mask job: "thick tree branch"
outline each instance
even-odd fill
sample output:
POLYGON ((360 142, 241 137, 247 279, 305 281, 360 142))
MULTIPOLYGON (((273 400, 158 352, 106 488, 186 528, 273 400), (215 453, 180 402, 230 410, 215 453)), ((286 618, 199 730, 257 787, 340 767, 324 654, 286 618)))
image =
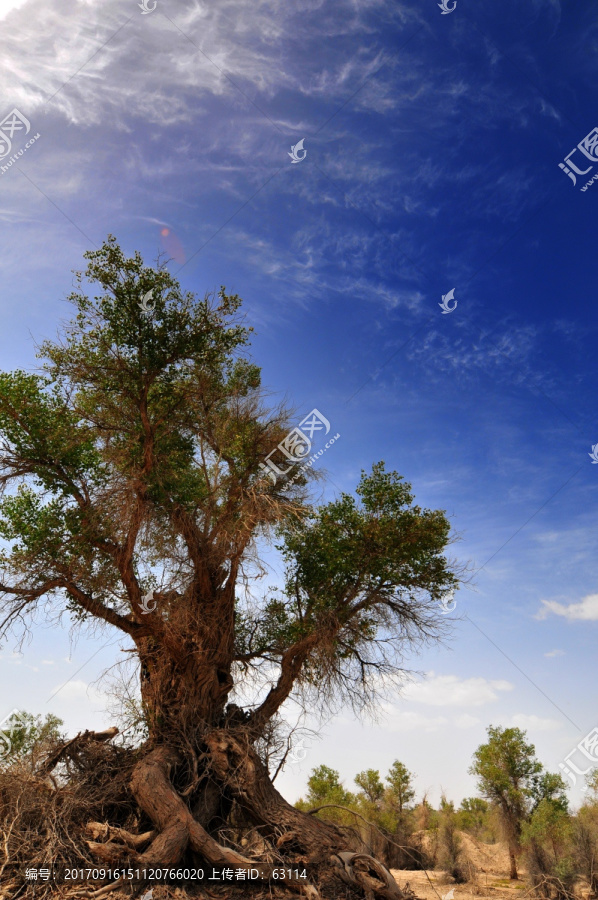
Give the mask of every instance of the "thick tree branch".
POLYGON ((153 630, 146 626, 135 622, 128 618, 117 613, 83 591, 75 584, 65 581, 61 586, 65 588, 70 595, 88 612, 92 615, 118 628, 122 631, 131 636, 140 637, 146 634, 151 634, 153 630))
POLYGON ((271 689, 261 705, 251 714, 249 725, 258 729, 274 715, 289 696, 300 673, 303 665, 310 653, 319 642, 320 635, 313 633, 295 644, 285 651, 280 662, 280 673, 277 683, 271 689))

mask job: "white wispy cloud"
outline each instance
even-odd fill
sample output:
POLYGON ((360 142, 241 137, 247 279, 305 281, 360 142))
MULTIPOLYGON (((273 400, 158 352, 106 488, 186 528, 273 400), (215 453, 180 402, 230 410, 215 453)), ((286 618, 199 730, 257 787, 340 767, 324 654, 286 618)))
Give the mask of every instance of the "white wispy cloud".
POLYGON ((389 731, 407 732, 411 731, 422 732, 434 732, 445 728, 450 725, 450 719, 444 716, 426 716, 425 714, 414 711, 392 709, 391 713, 389 709, 385 709, 389 714, 385 724, 389 731))
POLYGON ((12 664, 19 665, 23 663, 24 658, 24 654, 14 651, 8 654, 4 654, 0 653, 0 659, 12 664))
POLYGON ((5 19, 8 15, 12 11, 21 7, 27 0, 0 0, 0 20, 5 19))
POLYGON ((553 731, 562 727, 562 723, 555 719, 540 717, 534 714, 517 713, 513 715, 510 720, 510 724, 523 730, 542 731, 553 731))
MULTIPOLYGON (((163 16, 159 8, 154 15, 141 18, 135 5, 126 10, 117 0, 108 0, 100 6, 81 0, 54 0, 50 5, 43 0, 11 0, 0 5, 0 19, 9 15, 10 27, 3 36, 3 59, 0 65, 0 84, 15 101, 35 111, 70 78, 68 87, 60 91, 51 103, 73 124, 100 124, 109 113, 128 131, 132 115, 162 125, 195 117, 204 96, 233 96, 254 114, 259 112, 239 91, 271 97, 283 88, 305 94, 346 97, 379 68, 381 60, 374 35, 371 50, 366 43, 348 62, 346 54, 329 52, 325 62, 313 54, 305 54, 301 67, 279 50, 282 41, 291 30, 297 44, 313 42, 314 34, 300 18, 300 11, 279 0, 263 0, 250 8, 240 0, 231 0, 215 5, 172 5, 163 16), (23 54, 23 40, 27 38, 27 62, 23 54), (69 29, 62 27, 68 15, 69 29), (47 41, 48 34, 55 35, 55 40, 47 41)), ((319 16, 318 40, 348 36, 363 32, 365 10, 353 3, 344 3, 346 15, 319 16)), ((385 6, 381 0, 372 5, 385 6)))
POLYGON ((555 601, 543 600, 541 608, 536 617, 539 619, 545 619, 551 614, 563 617, 570 621, 598 621, 598 593, 585 595, 581 601, 566 604, 555 601))
POLYGON ((464 713, 454 718, 454 723, 455 727, 462 729, 466 729, 470 728, 475 727, 480 724, 481 720, 479 718, 468 713, 464 713))
POLYGON ((481 677, 461 678, 455 675, 436 675, 432 671, 426 680, 409 684, 403 691, 403 697, 408 700, 427 705, 440 706, 464 706, 468 707, 481 706, 498 699, 500 692, 507 692, 513 690, 514 686, 511 682, 504 680, 491 680, 481 677))
MULTIPOLYGON (((538 343, 538 329, 530 323, 520 326, 515 332, 511 326, 501 331, 497 329, 490 335, 486 328, 476 335, 476 323, 469 321, 459 326, 463 333, 456 336, 448 335, 433 327, 416 346, 409 350, 408 357, 426 367, 430 375, 440 378, 457 375, 461 378, 484 372, 516 382, 524 381, 528 383, 533 376, 537 382, 546 380, 546 374, 539 375, 532 370, 531 362, 538 343)), ((457 288, 455 297, 462 300, 462 296, 457 288)))
MULTIPOLYGON (((80 700, 86 700, 95 705, 101 705, 103 700, 103 694, 95 687, 82 680, 75 679, 54 687, 56 692, 53 697, 60 697, 60 702, 70 702, 80 700)), ((54 703, 59 702, 55 699, 54 703)))

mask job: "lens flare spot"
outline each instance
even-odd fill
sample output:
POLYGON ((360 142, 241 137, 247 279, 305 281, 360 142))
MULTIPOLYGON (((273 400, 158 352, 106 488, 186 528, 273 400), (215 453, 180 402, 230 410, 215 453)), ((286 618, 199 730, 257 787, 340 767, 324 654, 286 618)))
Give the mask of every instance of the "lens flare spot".
POLYGON ((169 258, 180 264, 186 263, 186 255, 182 244, 177 235, 169 227, 163 227, 160 231, 160 240, 161 246, 169 258))

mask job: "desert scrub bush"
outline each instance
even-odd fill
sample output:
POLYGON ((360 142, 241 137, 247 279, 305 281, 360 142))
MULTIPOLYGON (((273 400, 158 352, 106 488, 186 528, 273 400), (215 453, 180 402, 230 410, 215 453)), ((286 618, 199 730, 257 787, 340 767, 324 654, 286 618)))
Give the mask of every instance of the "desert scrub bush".
POLYGON ((438 849, 437 864, 448 873, 456 883, 465 883, 472 875, 472 867, 463 848, 461 840, 458 833, 456 813, 452 802, 447 802, 446 797, 442 796, 440 806, 438 828, 438 849))
POLYGON ((569 900, 575 896, 575 885, 578 875, 573 845, 573 821, 566 808, 566 802, 563 798, 555 799, 543 798, 522 828, 522 845, 524 849, 531 883, 536 896, 558 900, 569 900))
POLYGON ((579 810, 573 825, 573 852, 578 870, 589 885, 589 898, 598 898, 598 801, 591 794, 586 804, 579 810))

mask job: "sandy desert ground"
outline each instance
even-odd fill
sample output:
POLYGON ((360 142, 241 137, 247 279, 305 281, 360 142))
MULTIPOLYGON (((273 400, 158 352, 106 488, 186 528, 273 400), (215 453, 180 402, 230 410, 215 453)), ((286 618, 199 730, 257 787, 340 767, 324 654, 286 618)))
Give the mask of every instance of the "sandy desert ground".
POLYGON ((516 882, 509 881, 509 862, 507 848, 503 843, 487 844, 478 841, 461 831, 460 836, 463 848, 475 870, 475 881, 461 885, 455 885, 447 874, 438 870, 424 872, 420 870, 391 870, 400 887, 409 886, 421 900, 441 900, 449 894, 448 900, 504 900, 510 897, 524 896, 529 890, 525 869, 520 865, 520 880, 516 882))

